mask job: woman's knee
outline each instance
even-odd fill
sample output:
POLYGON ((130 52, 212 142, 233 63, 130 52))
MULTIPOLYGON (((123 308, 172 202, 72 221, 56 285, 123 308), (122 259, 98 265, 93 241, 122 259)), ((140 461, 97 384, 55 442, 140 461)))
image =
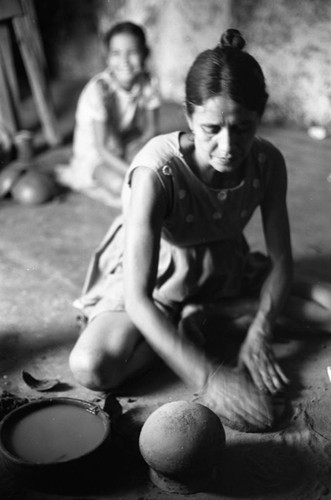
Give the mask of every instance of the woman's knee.
POLYGON ((69 364, 74 377, 80 384, 93 390, 108 390, 117 387, 123 383, 127 376, 127 361, 134 351, 139 340, 140 336, 125 313, 113 313, 109 312, 97 316, 89 323, 77 342, 69 357, 69 364))
POLYGON ((83 352, 74 349, 71 353, 69 359, 69 365, 75 379, 80 384, 92 390, 99 391, 109 390, 117 387, 123 382, 125 369, 125 361, 115 355, 89 352, 83 352))
POLYGON ((96 357, 90 354, 92 353, 79 348, 79 346, 75 346, 70 354, 69 359, 69 366, 74 377, 77 382, 87 388, 94 390, 101 390, 101 379, 99 375, 100 369, 100 360, 98 363, 96 357))

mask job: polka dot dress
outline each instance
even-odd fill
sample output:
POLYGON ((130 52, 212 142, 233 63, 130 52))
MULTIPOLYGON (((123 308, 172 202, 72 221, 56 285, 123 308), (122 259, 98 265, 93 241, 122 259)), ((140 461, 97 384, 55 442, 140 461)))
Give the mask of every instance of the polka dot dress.
MULTIPOLYGON (((271 170, 277 166, 278 150, 268 142, 260 138, 256 138, 245 164, 245 176, 238 186, 228 189, 215 189, 204 184, 194 173, 186 162, 179 149, 179 133, 175 132, 154 138, 138 153, 129 170, 123 194, 124 206, 124 215, 130 199, 130 181, 133 170, 142 166, 151 168, 159 179, 168 201, 169 211, 164 223, 160 248, 158 275, 153 297, 168 308, 183 302, 202 302, 215 301, 240 295, 250 262, 250 251, 243 233, 245 227, 259 205, 263 201, 271 170)), ((121 264, 123 239, 122 232, 125 217, 115 222, 95 256, 92 265, 93 270, 86 282, 85 293, 89 299, 99 293, 110 310, 116 282, 116 311, 120 308, 119 304, 122 300, 119 286, 122 270, 121 264), (107 271, 100 270, 100 262, 107 271), (102 283, 101 293, 97 283, 102 283), (109 275, 105 281, 105 271, 109 275)), ((249 274, 251 281, 258 279, 250 267, 249 274)))

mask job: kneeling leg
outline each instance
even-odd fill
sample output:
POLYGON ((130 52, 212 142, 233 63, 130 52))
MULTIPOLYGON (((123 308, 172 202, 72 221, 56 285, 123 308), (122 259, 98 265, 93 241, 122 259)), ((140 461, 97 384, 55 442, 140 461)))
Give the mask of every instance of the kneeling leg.
POLYGON ((126 312, 105 312, 94 318, 87 326, 77 341, 69 357, 69 365, 76 380, 82 385, 96 391, 105 391, 117 387, 155 361, 156 355, 133 324, 126 312))

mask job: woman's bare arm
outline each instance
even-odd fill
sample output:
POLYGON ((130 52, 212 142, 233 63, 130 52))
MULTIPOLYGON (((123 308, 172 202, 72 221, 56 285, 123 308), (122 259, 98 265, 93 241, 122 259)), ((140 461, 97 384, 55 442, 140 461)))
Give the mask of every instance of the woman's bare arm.
POLYGON ((167 209, 165 196, 159 181, 153 172, 149 169, 140 167, 133 172, 131 203, 126 223, 126 235, 124 259, 124 268, 126 309, 132 320, 150 345, 171 368, 185 381, 198 389, 202 389, 206 384, 211 372, 215 369, 208 361, 203 353, 199 351, 193 344, 179 337, 176 327, 172 323, 156 306, 152 297, 156 279, 162 225, 167 209))
POLYGON ((273 169, 271 178, 261 208, 266 245, 271 262, 271 270, 261 290, 259 307, 255 318, 249 330, 240 354, 240 360, 249 370, 256 385, 261 389, 265 389, 272 393, 279 391, 288 381, 276 360, 271 347, 272 331, 290 290, 292 278, 292 255, 288 214, 286 202, 287 178, 285 162, 279 152, 279 158, 273 169))

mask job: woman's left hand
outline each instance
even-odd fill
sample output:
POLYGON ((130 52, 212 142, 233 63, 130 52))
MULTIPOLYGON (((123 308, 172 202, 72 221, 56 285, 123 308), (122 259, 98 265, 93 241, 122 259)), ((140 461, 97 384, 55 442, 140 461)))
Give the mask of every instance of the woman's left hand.
POLYGON ((250 329, 239 353, 239 366, 247 368, 252 378, 254 383, 259 390, 273 394, 279 392, 284 389, 284 386, 288 384, 289 380, 284 373, 276 360, 270 341, 268 336, 261 332, 251 331, 250 329))

